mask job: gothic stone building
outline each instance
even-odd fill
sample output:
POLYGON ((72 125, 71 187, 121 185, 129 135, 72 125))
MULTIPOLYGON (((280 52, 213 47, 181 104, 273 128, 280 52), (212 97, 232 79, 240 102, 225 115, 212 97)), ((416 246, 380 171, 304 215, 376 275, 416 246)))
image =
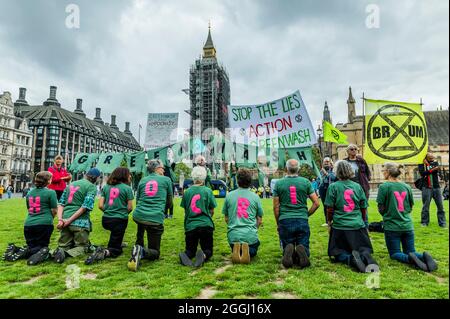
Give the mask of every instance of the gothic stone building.
POLYGON ((116 116, 111 114, 111 124, 104 123, 101 117, 101 109, 96 107, 96 115, 94 119, 87 118, 82 108, 82 99, 77 99, 75 108, 73 112, 63 108, 56 98, 56 87, 51 85, 49 98, 40 105, 29 105, 25 99, 26 90, 21 87, 19 99, 14 104, 14 111, 16 116, 26 119, 33 133, 33 173, 48 169, 53 163, 54 157, 59 154, 64 156, 66 167, 72 162, 76 154, 80 152, 92 153, 109 152, 125 152, 142 150, 140 146, 130 131, 130 123, 125 121, 125 129, 122 133, 116 123, 116 116))
MULTIPOLYGON (((441 165, 443 169, 443 175, 448 181, 449 163, 449 110, 443 110, 441 109, 434 111, 423 111, 428 130, 429 150, 435 154, 437 160, 441 165)), ((347 101, 348 119, 348 123, 339 123, 334 126, 348 136, 348 142, 359 146, 360 154, 364 155, 364 135, 363 131, 365 126, 365 121, 364 116, 356 114, 356 102, 353 96, 351 87, 349 88, 349 96, 347 101)), ((375 189, 379 184, 383 182, 382 169, 382 164, 369 165, 372 174, 371 187, 375 189)), ((412 184, 419 176, 417 165, 407 164, 405 168, 402 178, 407 183, 412 184)), ((330 154, 334 160, 346 158, 346 146, 332 143, 330 150, 330 154)), ((324 112, 324 119, 330 115, 324 112)))

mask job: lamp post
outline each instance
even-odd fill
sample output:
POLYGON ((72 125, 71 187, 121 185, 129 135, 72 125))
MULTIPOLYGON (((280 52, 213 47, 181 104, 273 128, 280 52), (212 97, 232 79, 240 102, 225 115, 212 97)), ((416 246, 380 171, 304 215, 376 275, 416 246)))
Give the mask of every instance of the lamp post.
POLYGON ((319 136, 319 149, 321 157, 323 157, 322 150, 322 142, 321 140, 323 131, 320 125, 320 123, 316 131, 318 136, 319 136))

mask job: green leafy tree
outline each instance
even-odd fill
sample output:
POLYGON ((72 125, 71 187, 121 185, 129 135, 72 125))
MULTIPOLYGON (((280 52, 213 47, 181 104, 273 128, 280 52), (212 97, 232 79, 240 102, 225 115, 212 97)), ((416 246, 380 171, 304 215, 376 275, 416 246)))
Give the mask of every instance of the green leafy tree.
POLYGON ((187 166, 186 164, 182 163, 177 163, 175 166, 175 170, 176 180, 179 181, 179 177, 181 173, 182 171, 186 179, 189 178, 191 174, 192 169, 187 166))

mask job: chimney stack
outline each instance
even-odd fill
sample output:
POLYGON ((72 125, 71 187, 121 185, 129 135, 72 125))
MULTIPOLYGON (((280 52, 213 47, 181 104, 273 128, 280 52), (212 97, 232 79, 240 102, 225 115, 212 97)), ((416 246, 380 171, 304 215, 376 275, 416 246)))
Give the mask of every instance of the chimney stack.
POLYGON ((124 133, 127 134, 131 135, 132 134, 130 130, 130 122, 125 122, 125 129, 124 133))
POLYGON ((83 112, 82 107, 82 99, 78 98, 77 100, 76 98, 76 108, 74 112, 75 113, 84 117, 86 117, 86 114, 83 112))
POLYGON ((14 106, 28 106, 28 102, 26 100, 26 88, 21 87, 20 89, 19 87, 19 97, 14 104, 14 106))
POLYGON ((96 108, 96 114, 94 120, 95 121, 101 124, 104 124, 103 120, 101 118, 101 108, 96 108))
POLYGON ((110 127, 113 128, 118 129, 117 125, 116 124, 116 115, 111 115, 111 122, 110 127))
POLYGON ((45 106, 61 106, 57 99, 56 98, 56 93, 57 87, 55 86, 50 86, 50 91, 49 98, 42 104, 45 106))

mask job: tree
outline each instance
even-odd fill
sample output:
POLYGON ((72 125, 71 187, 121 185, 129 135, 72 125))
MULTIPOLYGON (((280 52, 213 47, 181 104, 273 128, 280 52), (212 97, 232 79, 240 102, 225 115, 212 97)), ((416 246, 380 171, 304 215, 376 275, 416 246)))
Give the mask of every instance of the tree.
POLYGON ((185 177, 185 178, 189 178, 191 174, 192 169, 190 168, 185 164, 181 162, 175 165, 175 170, 176 180, 179 181, 179 177, 182 171, 185 177))

